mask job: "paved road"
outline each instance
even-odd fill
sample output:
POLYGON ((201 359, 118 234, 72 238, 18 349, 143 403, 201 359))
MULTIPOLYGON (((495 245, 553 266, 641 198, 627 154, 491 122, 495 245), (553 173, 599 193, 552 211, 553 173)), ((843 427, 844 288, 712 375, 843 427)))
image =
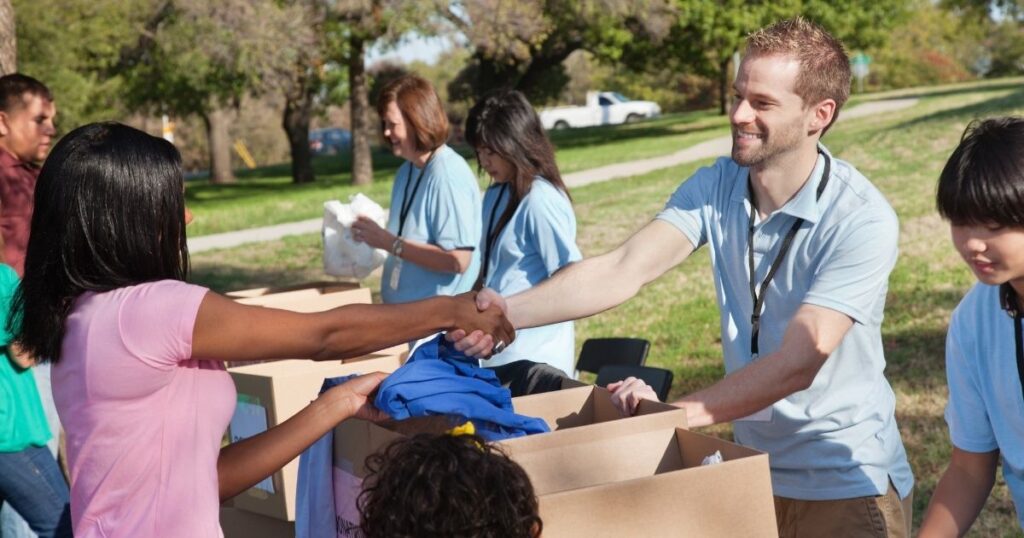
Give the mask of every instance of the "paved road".
MULTIPOLYGON (((669 155, 610 165, 568 174, 563 177, 568 187, 573 188, 604 181, 643 174, 695 161, 726 155, 731 151, 731 136, 723 136, 703 142, 669 155)), ((322 224, 322 217, 303 221, 198 237, 188 240, 189 251, 193 253, 222 248, 227 248, 249 243, 275 240, 287 236, 319 232, 322 224)), ((912 106, 918 102, 916 98, 906 98, 868 102, 851 108, 840 115, 839 121, 901 110, 912 106)))

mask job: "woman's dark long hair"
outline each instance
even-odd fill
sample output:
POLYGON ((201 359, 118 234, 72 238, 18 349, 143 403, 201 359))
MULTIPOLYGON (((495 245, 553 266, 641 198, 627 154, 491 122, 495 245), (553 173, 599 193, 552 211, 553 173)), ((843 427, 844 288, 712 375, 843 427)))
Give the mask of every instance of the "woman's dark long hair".
POLYGON ((93 123, 74 130, 60 140, 42 166, 35 193, 35 204, 26 256, 24 278, 12 302, 9 329, 17 335, 15 341, 38 360, 58 362, 67 318, 76 299, 85 291, 103 292, 126 286, 165 279, 186 280, 189 266, 185 229, 183 179, 180 154, 171 143, 119 123, 93 123))
POLYGON ((558 189, 568 194, 568 190, 562 179, 555 160, 554 149, 543 128, 536 112, 522 93, 514 90, 497 90, 485 96, 470 111, 466 121, 465 138, 476 149, 487 148, 510 163, 516 172, 511 182, 513 199, 518 203, 529 191, 535 176, 542 176, 558 189))
MULTIPOLYGON (((473 106, 466 119, 465 135, 467 142, 476 150, 487 148, 512 165, 514 173, 510 182, 510 200, 492 234, 496 237, 510 220, 523 198, 529 193, 536 176, 541 176, 569 197, 568 190, 561 177, 554 155, 554 149, 544 130, 536 112, 522 93, 514 90, 497 90, 488 94, 473 106)), ((485 241, 493 240, 489 236, 485 241)))

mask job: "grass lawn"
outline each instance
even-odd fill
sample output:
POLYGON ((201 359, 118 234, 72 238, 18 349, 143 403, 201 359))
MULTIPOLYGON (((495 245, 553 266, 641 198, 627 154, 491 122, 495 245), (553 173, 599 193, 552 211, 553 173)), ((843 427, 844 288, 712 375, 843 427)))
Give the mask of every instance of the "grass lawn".
MULTIPOLYGON (((314 160, 317 182, 304 185, 292 185, 289 164, 276 165, 238 172, 239 182, 231 185, 212 185, 202 181, 189 182, 186 194, 188 203, 196 217, 189 230, 192 237, 216 233, 303 220, 323 216, 323 201, 334 199, 346 201, 351 194, 362 192, 384 206, 388 207, 394 174, 402 161, 381 148, 374 150, 374 182, 371 186, 357 187, 350 184, 350 160, 348 156, 318 158, 314 160)), ((560 169, 567 173, 619 162, 669 154, 705 140, 728 133, 727 120, 708 110, 666 116, 645 122, 611 127, 572 129, 552 133, 560 169)), ((476 170, 476 162, 467 146, 454 148, 470 160, 470 165, 476 170)))
MULTIPOLYGON (((916 106, 902 111, 844 122, 824 139, 836 156, 853 163, 885 193, 901 218, 900 259, 891 277, 883 336, 888 361, 887 374, 897 395, 897 417, 917 480, 915 491, 915 520, 918 524, 951 450, 942 414, 947 395, 944 370, 944 336, 950 313, 974 279, 951 247, 947 228, 934 211, 934 185, 943 164, 969 121, 975 118, 1011 114, 1024 115, 1024 88, 1018 80, 902 92, 922 98, 916 106)), ((631 335, 648 338, 653 343, 649 364, 672 369, 677 377, 671 394, 677 397, 715 382, 723 375, 717 305, 706 251, 700 250, 690 260, 645 288, 636 298, 613 310, 577 323, 577 345, 590 336, 631 335)), ((573 191, 579 227, 579 243, 586 256, 596 254, 616 246, 655 214, 680 181, 704 163, 697 163, 636 177, 592 185, 573 191)), ((193 257, 194 281, 222 290, 265 284, 284 284, 321 278, 319 236, 307 235, 259 245, 199 254, 193 257)), ((971 533, 975 536, 1020 536, 1010 497, 1000 475, 995 490, 971 533)), ((728 436, 729 426, 717 426, 709 431, 728 436)), ((373 277, 365 283, 377 289, 379 282, 373 277)), ((594 149, 613 143, 597 140, 594 149)), ((695 124, 712 120, 695 118, 695 124)))

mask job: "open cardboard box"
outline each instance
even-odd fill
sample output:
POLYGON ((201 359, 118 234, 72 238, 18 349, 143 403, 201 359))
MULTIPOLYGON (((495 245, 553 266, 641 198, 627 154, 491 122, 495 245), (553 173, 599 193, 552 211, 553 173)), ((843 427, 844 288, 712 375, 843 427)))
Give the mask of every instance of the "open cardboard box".
MULTIPOLYGON (((589 384, 558 391, 515 398, 511 402, 516 413, 540 418, 548 424, 552 432, 504 440, 499 444, 529 447, 543 439, 552 438, 564 444, 576 443, 598 435, 618 435, 686 426, 686 411, 665 403, 644 400, 633 417, 623 417, 611 402, 609 391, 589 384)), ((360 478, 364 475, 363 463, 365 458, 393 439, 418 433, 440 433, 452 427, 447 419, 427 418, 377 424, 359 419, 349 419, 335 428, 334 466, 353 472, 360 478)))
MULTIPOLYGON (((643 401, 633 417, 623 417, 611 402, 609 392, 603 388, 570 382, 565 390, 521 397, 511 399, 516 413, 542 418, 553 431, 549 433, 509 439, 498 443, 509 449, 531 450, 536 446, 544 447, 550 444, 571 445, 597 438, 607 438, 635 433, 686 427, 686 411, 661 402, 643 401)), ((357 514, 354 503, 366 473, 364 464, 367 457, 395 439, 419 433, 439 433, 453 427, 447 418, 431 417, 381 424, 351 418, 334 429, 334 465, 335 503, 338 516, 348 528, 356 524, 357 514)))
POLYGON ((777 537, 777 531, 767 454, 716 438, 679 428, 625 435, 595 434, 589 440, 567 444, 552 436, 536 436, 530 446, 510 442, 506 448, 512 458, 527 471, 539 500, 544 536, 620 537, 625 536, 662 537, 694 536, 707 537, 777 537), (702 459, 720 450, 724 462, 702 467, 702 459))
MULTIPOLYGON (((232 442, 255 435, 290 418, 316 398, 325 378, 368 373, 376 371, 392 372, 402 364, 403 356, 392 355, 372 356, 356 362, 292 360, 286 360, 229 368, 238 393, 238 400, 229 430, 229 438, 232 442)), ((233 507, 288 521, 294 521, 298 464, 297 458, 272 476, 234 498, 233 507)))

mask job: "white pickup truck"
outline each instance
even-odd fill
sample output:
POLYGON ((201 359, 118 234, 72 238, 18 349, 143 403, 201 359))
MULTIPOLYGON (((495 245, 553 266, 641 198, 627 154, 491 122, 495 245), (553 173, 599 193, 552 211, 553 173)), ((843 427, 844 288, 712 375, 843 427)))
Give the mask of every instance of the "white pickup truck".
POLYGON ((544 109, 539 112, 541 121, 545 129, 557 129, 627 123, 660 115, 661 110, 658 104, 650 101, 633 101, 616 92, 592 92, 587 93, 586 106, 567 106, 544 109))

